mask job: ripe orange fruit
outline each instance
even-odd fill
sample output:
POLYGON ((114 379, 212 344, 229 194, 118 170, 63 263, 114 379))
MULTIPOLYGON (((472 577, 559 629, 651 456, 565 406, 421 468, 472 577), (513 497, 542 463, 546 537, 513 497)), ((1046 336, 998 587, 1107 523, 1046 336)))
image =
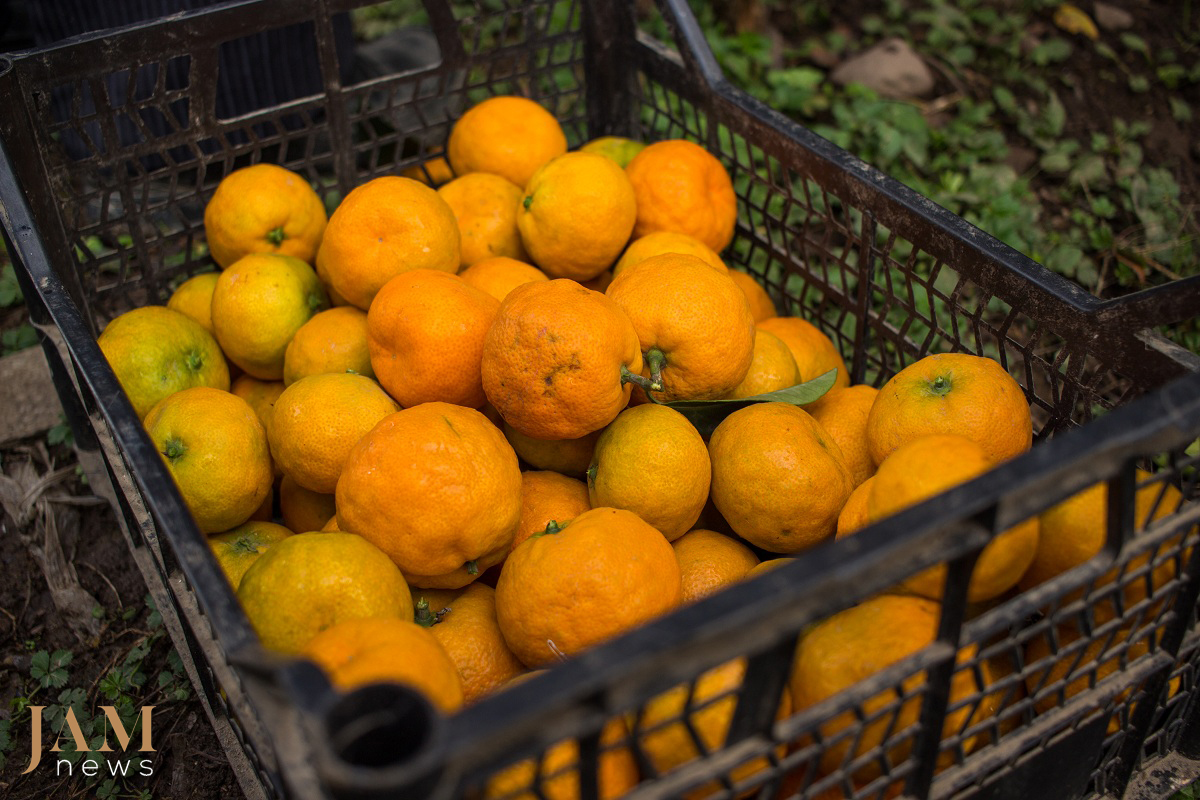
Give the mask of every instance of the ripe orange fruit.
POLYGON ((143 419, 156 403, 175 392, 192 387, 209 387, 227 391, 230 385, 228 368, 217 342, 199 323, 181 313, 162 306, 143 306, 120 315, 108 323, 98 338, 98 344, 139 418, 143 419))
POLYGON ((722 274, 726 274, 730 272, 721 257, 709 247, 693 237, 686 234, 673 231, 657 231, 635 239, 613 267, 614 277, 628 267, 652 257, 668 253, 691 255, 699 258, 722 274))
POLYGON ((166 303, 167 308, 183 313, 198 323, 210 334, 214 333, 211 317, 211 300, 219 276, 218 272, 209 272, 191 277, 176 288, 166 303))
POLYGON ((634 231, 635 238, 660 230, 687 233, 717 252, 724 250, 732 240, 737 216, 736 198, 731 180, 723 165, 704 148, 692 142, 677 139, 657 142, 649 145, 631 160, 625 169, 635 190, 638 215, 634 231))
POLYGON ((254 412, 244 400, 228 392, 206 387, 198 387, 177 392, 163 399, 145 416, 144 425, 202 533, 215 533, 229 530, 247 521, 263 502, 272 486, 272 469, 265 431, 254 412))
POLYGON ((655 388, 655 399, 661 402, 723 398, 743 380, 749 370, 753 354, 754 325, 743 293, 727 274, 720 274, 695 256, 666 254, 649 258, 620 272, 605 294, 627 314, 637 332, 645 364, 642 372, 655 388))
POLYGON ((874 477, 872 476, 858 485, 850 495, 838 516, 836 528, 836 538, 841 538, 851 534, 868 525, 871 521, 868 509, 868 503, 871 491, 874 485, 874 477))
POLYGON ((320 530, 326 532, 339 531, 336 513, 322 526, 320 530))
POLYGON ((482 101, 466 111, 453 125, 448 141, 448 157, 455 173, 461 175, 473 172, 485 172, 500 175, 519 187, 524 187, 539 167, 567 150, 566 136, 555 117, 537 103, 526 98, 511 96, 498 96, 482 101))
POLYGON ((796 560, 795 558, 789 557, 780 557, 778 558, 770 559, 763 561, 748 571, 744 579, 749 579, 783 566, 796 560))
POLYGON ((426 588, 459 588, 507 556, 521 512, 521 476, 516 456, 499 430, 477 410, 445 403, 425 403, 388 416, 356 443, 346 460, 336 492, 339 527, 364 535, 382 549, 398 564, 411 584, 426 588))
POLYGON ((461 267, 467 267, 487 258, 506 257, 520 261, 529 260, 517 227, 518 208, 523 196, 522 189, 499 175, 483 172, 474 172, 454 179, 440 187, 437 191, 454 213, 461 236, 461 267))
POLYGON ((534 534, 543 532, 552 520, 562 526, 580 514, 591 508, 587 485, 580 481, 553 471, 527 471, 522 473, 522 506, 520 520, 510 549, 514 548, 534 534))
POLYGON ((778 316, 778 311, 773 301, 760 283, 751 275, 740 270, 732 269, 730 275, 742 290, 746 297, 756 324, 770 318, 778 316))
MULTIPOLYGON (((876 473, 867 503, 870 522, 875 522, 983 474, 993 465, 982 448, 974 442, 961 436, 942 434, 922 437, 903 445, 884 460, 876 473)), ((1037 518, 1032 518, 1000 534, 985 547, 976 562, 968 588, 968 601, 982 602, 999 596, 1015 585, 1032 562, 1037 551, 1039 535, 1037 518)), ((938 565, 910 577, 901 583, 905 589, 929 598, 940 598, 945 579, 946 565, 938 565)))
POLYGON ((290 257, 266 254, 251 254, 228 266, 221 274, 213 294, 212 319, 217 341, 228 358, 246 373, 262 380, 282 379, 286 349, 297 330, 317 312, 328 306, 328 299, 313 269, 303 261, 290 257))
POLYGON ((530 264, 507 257, 499 256, 491 258, 486 258, 476 262, 458 274, 464 282, 494 297, 499 301, 503 301, 514 288, 525 283, 549 281, 548 275, 530 264))
POLYGON ((800 374, 790 350, 779 338, 768 332, 756 329, 754 336, 754 344, 751 364, 746 376, 729 394, 729 398, 746 398, 794 386, 800 382, 800 374))
POLYGON ((206 238, 212 258, 224 269, 244 256, 253 253, 271 253, 293 257, 311 263, 320 244, 327 220, 324 204, 310 185, 299 174, 272 164, 261 163, 228 173, 221 181, 205 209, 204 222, 206 238))
POLYGON ((629 161, 646 147, 645 143, 624 137, 616 136, 604 136, 592 140, 579 147, 579 151, 600 155, 609 158, 623 168, 628 165, 629 161))
MULTIPOLYGON (((539 760, 527 759, 495 773, 488 781, 484 797, 489 800, 578 800, 582 796, 578 769, 579 749, 577 740, 567 739, 548 748, 539 760)), ((601 732, 599 755, 597 761, 597 792, 600 800, 615 800, 633 789, 638 781, 637 763, 627 745, 628 731, 622 717, 615 717, 608 720, 601 732)), ((541 673, 534 672, 521 675, 509 684, 525 680, 541 673)))
POLYGON ((281 381, 263 381, 248 375, 241 375, 233 382, 230 391, 247 402, 255 412, 269 437, 271 420, 275 403, 286 387, 281 381))
MULTIPOLYGON (((401 172, 402 177, 409 178, 434 187, 438 187, 454 179, 455 175, 448 161, 442 156, 436 156, 420 164, 406 169, 401 172)), ((431 147, 429 153, 441 153, 443 149, 439 146, 431 147)))
MULTIPOLYGON (((1100 553, 1107 539, 1107 484, 1098 483, 1070 497, 1039 515, 1040 535, 1034 559, 1020 580, 1019 587, 1024 591, 1086 562, 1100 553)), ((1135 494, 1134 529, 1140 532, 1152 522, 1175 512, 1182 504, 1182 493, 1173 485, 1157 482, 1142 486, 1135 494)), ((1173 562, 1164 562, 1153 569, 1151 583, 1156 590, 1174 576, 1176 571, 1173 562)), ((1124 594, 1129 605, 1146 598, 1146 586, 1144 579, 1127 584, 1124 594)), ((1137 557, 1125 568, 1127 572, 1144 567, 1149 557, 1148 553, 1137 557)), ((1104 585, 1117 578, 1114 570, 1099 579, 1098 584, 1104 585)), ((1138 469, 1137 481, 1142 484, 1151 477, 1151 473, 1138 469)))
POLYGON ((849 387, 831 390, 805 409, 816 419, 839 446, 851 472, 856 487, 873 475, 876 467, 867 445, 866 430, 868 417, 878 393, 877 389, 868 385, 857 385, 849 387))
MULTIPOLYGON (((924 598, 882 594, 840 612, 819 623, 799 640, 789 685, 797 712, 825 701, 928 646, 936 637, 940 605, 924 598)), ((903 681, 905 699, 894 712, 882 713, 898 704, 896 691, 882 691, 858 704, 869 721, 864 722, 850 709, 821 724, 819 729, 826 748, 820 759, 821 772, 830 773, 852 760, 885 744, 890 739, 897 742, 885 750, 891 763, 903 763, 909 756, 912 743, 910 728, 918 724, 925 675, 922 670, 903 681), (854 736, 844 735, 849 727, 860 731, 854 736)), ((965 703, 967 699, 984 691, 992 682, 986 661, 978 665, 984 685, 980 686, 973 669, 965 665, 954 673, 950 688, 950 708, 958 707, 946 715, 942 736, 955 734, 994 710, 985 703, 965 703)), ((857 781, 868 781, 880 776, 877 760, 870 760, 852 773, 857 781)), ((959 664, 975 656, 973 645, 959 650, 959 664)), ((975 737, 969 737, 968 752, 975 737)))
POLYGON ((818 377, 833 369, 838 370, 832 389, 849 387, 849 373, 843 360, 832 340, 810 323, 798 317, 773 317, 757 322, 757 328, 772 333, 783 341, 790 349, 800 371, 801 381, 805 382, 818 377))
POLYGON ((284 358, 283 383, 289 385, 306 376, 325 373, 342 373, 351 372, 368 377, 374 377, 367 344, 367 315, 356 307, 345 306, 318 312, 300 327, 286 347, 284 358))
POLYGON ((554 158, 536 171, 524 188, 524 197, 517 210, 517 224, 523 244, 534 262, 550 277, 586 280, 594 278, 614 263, 629 239, 637 212, 633 189, 624 171, 611 160, 595 154, 573 152, 554 158))
POLYGON ((249 521, 226 532, 208 537, 207 541, 227 579, 236 591, 244 574, 255 560, 271 546, 281 540, 292 535, 292 531, 286 527, 266 521, 249 521))
POLYGON ((499 312, 485 339, 482 364, 483 385, 488 400, 516 431, 537 439, 577 439, 606 426, 627 405, 630 395, 629 376, 637 376, 643 368, 637 333, 620 307, 604 295, 588 290, 567 279, 525 284, 513 290, 500 307, 499 312))
POLYGON ((424 695, 434 707, 445 713, 457 711, 463 704, 463 688, 455 666, 435 636, 428 630, 407 619, 388 617, 341 619, 309 640, 302 652, 326 672, 335 686, 344 690, 375 682, 392 682, 409 686, 424 695))
POLYGON ((657 529, 669 542, 678 539, 694 526, 708 497, 712 469, 705 442, 695 428, 680 412, 663 405, 645 404, 626 409, 604 430, 598 441, 587 473, 589 498, 592 507, 622 508, 633 512, 657 529))
POLYGON ((285 475, 280 482, 280 502, 281 516, 286 527, 297 533, 320 531, 331 517, 335 515, 335 506, 333 493, 329 494, 314 492, 299 485, 290 477, 285 475))
POLYGON ((392 277, 411 270, 430 269, 454 273, 460 266, 460 236, 454 213, 436 191, 414 180, 397 176, 382 176, 359 186, 347 195, 332 215, 321 248, 319 258, 333 288, 351 304, 366 311, 375 295, 392 277))
POLYGON ((422 590, 417 592, 417 622, 430 630, 453 662, 461 679, 465 704, 469 705, 489 694, 526 670, 524 666, 508 648, 500 631, 496 616, 494 588, 475 581, 461 590, 422 590), (437 594, 451 594, 449 598, 439 598, 437 594), (428 605, 423 614, 422 601, 428 605))
MULTIPOLYGON (((738 702, 738 691, 742 685, 746 670, 746 660, 740 657, 702 673, 692 688, 686 685, 678 686, 651 699, 642 709, 631 727, 648 759, 658 773, 667 773, 701 757, 700 745, 705 753, 714 753, 724 747, 738 702)), ((760 757, 734 767, 728 772, 734 781, 744 780, 769 766, 768 758, 760 757)), ((716 781, 687 791, 682 796, 691 800, 697 800, 722 792, 722 787, 716 781)), ((785 690, 777 714, 777 719, 786 718, 791 712, 790 694, 785 690)), ((784 748, 780 746, 776 754, 782 758, 784 748)))
POLYGON ((771 552, 793 554, 834 534, 837 518, 853 488, 853 482, 839 447, 810 415, 793 405, 782 403, 758 403, 731 413, 714 431, 709 443, 712 466, 712 499, 720 512, 739 536, 771 552))
POLYGON ((943 433, 961 435, 981 445, 989 460, 996 464, 1029 450, 1032 442, 1032 422, 1028 403, 1020 386, 998 363, 988 358, 958 353, 928 355, 898 372, 882 388, 868 418, 867 437, 871 454, 877 465, 904 443, 928 434, 943 433))
MULTIPOLYGON (((1107 678, 1124 671, 1127 665, 1150 652, 1149 640, 1153 635, 1143 630, 1135 640, 1133 625, 1111 633, 1093 633, 1091 641, 1081 648, 1077 643, 1085 635, 1074 621, 1068 620, 1054 626, 1053 631, 1028 639, 1024 648, 1026 665, 1038 667, 1028 673, 1024 682, 1038 712, 1044 714, 1064 705, 1077 695, 1089 691, 1107 678), (1051 634, 1056 640, 1052 650, 1051 634)), ((1108 719, 1107 734, 1112 735, 1121 729, 1121 715, 1114 714, 1108 719)), ((1097 627, 1111 620, 1111 608, 1097 607, 1097 627)), ((1133 689, 1128 687, 1108 703, 1118 705, 1126 701, 1133 689)), ((1169 692, 1173 696, 1179 685, 1179 676, 1169 680, 1169 692)))
POLYGON ((275 518, 274 510, 275 506, 274 500, 275 488, 273 483, 265 498, 258 508, 249 517, 248 521, 269 522, 273 522, 275 518))
POLYGON ((422 403, 438 401, 479 408, 486 402, 482 381, 481 365, 485 337, 501 305, 495 298, 469 285, 456 275, 432 270, 414 270, 394 277, 379 291, 367 315, 369 351, 372 365, 379 382, 402 406, 411 407, 422 403))
POLYGON ((580 515, 563 527, 549 526, 546 531, 527 540, 509 555, 496 586, 496 609, 501 630, 511 650, 529 667, 551 664, 561 656, 572 656, 673 609, 681 601, 681 578, 674 551, 659 532, 629 511, 598 507, 580 515), (571 603, 562 603, 564 597, 572 598, 571 603))
POLYGON ((513 428, 506 422, 502 422, 502 430, 517 454, 526 464, 537 470, 551 470, 567 476, 583 478, 592 461, 595 445, 604 429, 598 430, 577 439, 545 440, 528 437, 513 428))
POLYGON ((734 538, 710 530, 694 529, 677 538, 672 544, 681 572, 684 603, 689 603, 746 578, 750 571, 759 564, 759 559, 749 548, 734 538))
POLYGON ((303 378, 285 389, 275 404, 270 431, 271 451, 281 471, 307 490, 323 494, 333 494, 345 461, 356 442, 384 418, 399 409, 393 400, 372 380, 363 376, 346 373, 326 373, 303 378))
POLYGON ((411 624, 413 609, 410 591, 398 569, 384 553, 359 536, 348 533, 311 532, 288 537, 273 545, 254 562, 243 576, 237 592, 242 607, 265 647, 285 653, 297 653, 318 633, 342 621, 360 618, 387 617, 403 619, 411 624))

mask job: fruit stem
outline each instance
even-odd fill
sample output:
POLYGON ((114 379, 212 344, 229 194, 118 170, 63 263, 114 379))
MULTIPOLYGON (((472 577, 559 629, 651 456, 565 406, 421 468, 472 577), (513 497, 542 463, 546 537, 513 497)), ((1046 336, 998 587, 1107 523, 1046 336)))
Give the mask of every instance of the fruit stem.
POLYGON ((162 454, 170 461, 174 462, 184 454, 187 449, 179 438, 173 438, 165 441, 165 449, 162 454))
POLYGON ((477 563, 475 560, 470 560, 465 563, 465 567, 468 574, 473 576, 478 575, 479 571, 477 563))
POLYGON ((203 359, 198 350, 191 350, 186 357, 186 364, 189 370, 195 372, 200 370, 203 365, 203 359))
POLYGON ((929 389, 931 393, 940 396, 944 396, 950 392, 952 388, 952 381, 951 376, 947 374, 937 376, 934 380, 929 383, 929 389))
POLYGON ((598 468, 598 464, 592 463, 586 471, 586 480, 588 487, 594 487, 598 468))
POLYGON ((265 239, 273 245, 277 247, 283 242, 286 237, 283 227, 279 226, 267 232, 265 239))
POLYGON ((533 199, 532 195, 529 195, 524 198, 523 203, 522 203, 524 210, 528 211, 532 203, 533 199))
POLYGON ((536 538, 545 535, 553 535, 559 533, 563 528, 554 520, 550 520, 543 531, 533 534, 531 538, 536 538))
POLYGON ((441 622, 444 616, 449 611, 449 607, 436 612, 430 610, 428 602, 425 597, 420 597, 415 606, 414 615, 414 622, 423 627, 429 628, 441 622))
POLYGON ((663 386, 662 377, 662 370, 666 365, 667 361, 664 353, 655 346, 645 353, 646 364, 650 372, 650 379, 656 387, 656 391, 662 391, 663 386))
POLYGON ((633 373, 626 367, 622 364, 621 369, 621 379, 622 383, 634 383, 648 393, 652 391, 662 391, 662 383, 656 384, 651 380, 641 375, 633 373))

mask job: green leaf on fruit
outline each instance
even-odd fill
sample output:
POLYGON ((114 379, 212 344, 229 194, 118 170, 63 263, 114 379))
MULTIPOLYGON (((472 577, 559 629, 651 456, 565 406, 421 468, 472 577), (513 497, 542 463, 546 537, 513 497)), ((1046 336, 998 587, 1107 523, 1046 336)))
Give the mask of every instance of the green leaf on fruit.
POLYGON ((665 404, 683 414, 703 436, 709 436, 726 417, 736 411, 757 403, 782 402, 800 406, 814 402, 819 399, 831 389, 837 377, 836 368, 809 381, 783 389, 746 398, 700 401, 677 401, 665 404))

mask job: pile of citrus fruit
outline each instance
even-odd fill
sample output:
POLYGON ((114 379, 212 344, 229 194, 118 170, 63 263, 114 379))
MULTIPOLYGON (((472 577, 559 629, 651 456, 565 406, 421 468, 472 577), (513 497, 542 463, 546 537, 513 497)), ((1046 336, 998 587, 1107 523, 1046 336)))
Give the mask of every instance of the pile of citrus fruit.
MULTIPOLYGON (((558 120, 530 100, 498 96, 472 107, 455 123, 445 149, 449 178, 440 188, 404 175, 375 178, 348 193, 329 217, 311 185, 283 167, 262 164, 227 174, 207 206, 204 229, 219 272, 197 275, 179 286, 166 305, 140 308, 111 321, 99 342, 266 648, 314 659, 340 688, 384 679, 409 684, 447 713, 645 622, 980 475, 1031 447, 1032 423, 1025 393, 997 362, 968 354, 933 354, 899 372, 880 389, 851 383, 835 343, 808 320, 783 315, 754 278, 723 263, 738 216, 731 177, 716 157, 692 142, 602 139, 570 152, 558 120), (832 373, 832 390, 808 405, 762 400, 733 404, 714 430, 700 430, 674 402, 754 398, 832 373)), ((935 636, 945 567, 935 567, 814 627, 801 641, 780 715, 813 705, 927 645, 935 636)), ((968 598, 980 604, 1047 579, 1095 555, 1103 545, 1104 489, 1100 488, 997 536, 976 562, 968 598)), ((643 708, 643 727, 676 719, 645 737, 644 750, 661 772, 699 755, 679 717, 690 693, 681 686, 643 708)), ((700 709, 689 722, 710 747, 719 747, 732 719, 734 698, 703 704, 741 684, 746 662, 738 659, 704 674, 689 697, 700 709)), ((615 747, 600 760, 602 794, 619 795, 639 779, 629 752, 615 747)), ((534 766, 525 763, 495 777, 494 795, 529 784, 534 766)), ((986 690, 987 669, 960 674, 951 701, 986 690)), ((884 722, 867 724, 854 752, 878 745, 887 731, 884 722)), ((575 759, 575 743, 565 742, 542 765, 550 771, 575 759)), ((821 767, 833 770, 848 754, 850 740, 828 750, 821 767)), ((544 789, 556 798, 573 792, 569 770, 544 789)), ((626 720, 614 719, 605 740, 627 737, 626 720)), ((853 722, 839 716, 822 729, 830 737, 853 722)), ((907 725, 916 721, 916 698, 900 712, 907 725)), ((947 726, 963 726, 968 707, 947 718, 947 726)))

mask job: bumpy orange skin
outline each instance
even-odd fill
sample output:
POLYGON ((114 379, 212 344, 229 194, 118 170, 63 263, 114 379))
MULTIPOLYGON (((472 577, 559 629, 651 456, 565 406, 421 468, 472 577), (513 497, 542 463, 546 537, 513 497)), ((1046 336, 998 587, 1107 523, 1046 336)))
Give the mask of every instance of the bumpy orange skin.
POLYGON ((752 361, 755 326, 743 293, 727 274, 721 274, 694 256, 670 253, 652 257, 621 271, 605 294, 627 313, 637 333, 644 361, 643 376, 651 378, 652 354, 660 353, 666 361, 661 370, 663 389, 654 395, 661 402, 716 399, 726 396, 746 377, 752 361))
POLYGON ((759 562, 757 555, 737 539, 709 530, 696 528, 671 543, 680 566, 683 585, 683 602, 690 603, 744 579, 759 562))
POLYGON ((176 391, 199 386, 228 390, 230 386, 228 367, 216 339, 197 322, 180 312, 161 306, 145 306, 125 313, 110 321, 98 338, 100 348, 139 417, 143 419, 155 404, 176 391))
POLYGON ((302 654, 310 658, 326 671, 335 686, 344 690, 375 682, 396 682, 412 687, 427 697, 435 707, 446 713, 454 712, 463 706, 464 695, 461 680, 450 657, 430 631, 417 625, 408 619, 369 618, 345 620, 323 631, 309 641, 302 654))
POLYGON ((366 311, 377 292, 396 275, 415 269, 430 269, 453 273, 460 267, 460 236, 454 213, 436 191, 414 180, 397 176, 383 176, 360 185, 349 193, 331 216, 319 254, 319 259, 333 289, 353 305, 366 311))
POLYGON ((240 375, 233 383, 230 389, 232 393, 247 401, 254 410, 269 437, 270 426, 274 405, 286 387, 281 381, 263 381, 248 375, 240 375))
POLYGON ((551 471, 527 471, 522 473, 522 507, 521 518, 512 545, 513 550, 532 535, 544 532, 548 523, 553 521, 562 526, 591 508, 588 487, 582 481, 551 471))
POLYGON ((316 374, 353 372, 368 377, 374 377, 367 345, 367 315, 359 309, 345 306, 322 311, 316 314, 298 329, 285 350, 283 377, 284 384, 289 385, 303 377, 316 374))
POLYGON ((283 526, 266 521, 249 521, 226 532, 208 537, 207 541, 222 570, 232 587, 236 590, 244 574, 259 556, 275 543, 292 535, 293 531, 283 526))
POLYGON ((522 189, 501 176, 483 172, 476 172, 459 177, 440 187, 438 193, 454 212, 461 235, 461 267, 467 267, 487 258, 502 257, 525 261, 529 258, 522 243, 517 226, 518 209, 523 196, 522 189))
POLYGON ((595 446, 604 429, 599 430, 576 439, 543 440, 526 436, 501 419, 501 428, 514 450, 524 463, 537 470, 550 470, 570 477, 583 478, 591 462, 595 446))
POLYGON ((556 158, 540 168, 531 178, 525 188, 524 197, 517 211, 517 224, 523 244, 534 262, 552 278, 568 278, 579 281, 594 279, 614 263, 629 239, 637 212, 633 189, 624 171, 607 157, 575 151, 556 158))
POLYGON ((206 387, 197 387, 177 392, 163 399, 147 414, 144 424, 151 439, 176 483, 201 532, 214 533, 228 530, 247 521, 271 490, 272 470, 266 434, 253 409, 242 399, 228 392, 206 387))
POLYGON ((377 548, 357 535, 337 532, 311 532, 286 538, 272 546, 255 561, 243 576, 238 589, 238 598, 252 625, 266 648, 287 653, 297 653, 318 633, 348 619, 387 617, 411 621, 413 612, 411 593, 398 568, 377 548))
POLYGON ((368 347, 373 368, 380 383, 402 406, 410 407, 427 402, 445 402, 478 408, 486 403, 481 374, 484 339, 501 305, 495 298, 467 284, 458 276, 431 270, 415 270, 396 276, 380 290, 368 313, 368 347))
POLYGON ((806 408, 837 443, 845 456, 856 487, 875 473, 876 466, 868 448, 866 435, 867 421, 878 392, 875 388, 867 385, 858 385, 841 389, 831 390, 816 402, 806 408))
MULTIPOLYGON (((931 644, 936 636, 941 606, 927 599, 897 595, 879 595, 823 620, 802 638, 797 648, 790 684, 795 710, 800 711, 826 700, 931 644)), ((883 744, 885 738, 917 724, 921 706, 919 689, 926 680, 920 672, 904 681, 907 697, 894 715, 880 713, 898 702, 894 691, 884 691, 861 702, 864 712, 877 717, 864 725, 849 711, 839 714, 819 727, 823 736, 832 737, 852 726, 862 726, 862 734, 830 743, 820 759, 821 772, 830 773, 850 759, 883 744)), ((986 714, 995 712, 987 703, 962 703, 966 699, 984 690, 992 681, 986 662, 979 664, 985 686, 980 686, 972 669, 962 668, 954 673, 950 688, 951 704, 960 706, 945 717, 943 736, 960 731, 969 723, 977 723, 986 714)), ((912 745, 909 737, 888 750, 894 764, 907 758, 912 745)), ((854 778, 866 782, 880 775, 876 761, 871 761, 855 771, 854 778)), ((960 651, 960 662, 975 655, 973 645, 960 651)), ((967 750, 972 749, 974 737, 969 737, 967 750)))
POLYGON ((668 541, 674 541, 694 527, 709 495, 711 468, 705 442, 695 428, 679 411, 663 405, 644 404, 626 409, 605 429, 597 443, 588 473, 588 490, 591 506, 628 509, 659 530, 668 541))
POLYGON ((614 277, 625 269, 648 258, 666 253, 676 253, 696 256, 723 274, 731 272, 718 254, 702 242, 689 235, 672 231, 657 231, 633 240, 612 269, 614 277))
MULTIPOLYGON (((981 475, 994 465, 985 452, 977 443, 958 435, 936 434, 913 440, 903 445, 884 461, 876 473, 867 503, 869 521, 874 522, 981 475)), ((1000 534, 985 547, 977 560, 968 588, 968 601, 982 602, 999 596, 1017 583, 1033 561, 1038 547, 1038 520, 1034 517, 1000 534)), ((939 564, 910 577, 900 584, 907 590, 926 597, 940 599, 945 579, 946 567, 939 564)))
POLYGON ((569 657, 672 610, 681 602, 682 592, 679 567, 671 547, 659 532, 629 511, 601 507, 581 514, 559 531, 531 538, 518 547, 508 558, 496 587, 497 616, 508 647, 528 666, 535 667, 555 662, 561 654, 569 657))
POLYGON ((166 303, 167 308, 180 312, 191 318, 207 330, 210 334, 214 333, 211 315, 211 306, 212 296, 220 273, 210 272, 194 276, 177 287, 166 303))
POLYGON ((283 377, 286 349, 296 332, 316 313, 328 307, 328 298, 311 266, 299 259, 271 254, 250 254, 229 265, 220 275, 212 299, 212 320, 216 338, 227 358, 247 373, 262 380, 278 380, 283 377))
POLYGON ((838 446, 811 416, 802 410, 786 403, 758 403, 730 414, 714 431, 709 443, 713 471, 711 495, 718 509, 739 537, 774 553, 791 553, 807 548, 833 535, 839 513, 853 489, 852 478, 838 446))
POLYGON ((354 446, 347 458, 335 493, 339 527, 362 535, 380 547, 398 564, 411 584, 424 588, 459 588, 507 556, 521 513, 521 476, 516 455, 499 430, 478 410, 445 403, 426 403, 387 416, 354 446))
POLYGON ((626 170, 636 194, 638 216, 634 231, 635 238, 657 231, 664 230, 685 233, 699 240, 716 252, 722 251, 732 241, 737 215, 736 195, 728 173, 717 159, 697 144, 683 140, 666 140, 649 145, 630 161, 626 170))
MULTIPOLYGON (((701 674, 690 691, 687 685, 678 686, 651 699, 642 711, 638 728, 648 732, 639 736, 639 743, 656 770, 665 773, 679 768, 702 756, 692 735, 698 735, 706 752, 714 752, 724 746, 737 704, 737 692, 745 679, 746 659, 740 658, 717 666, 701 674)), ((768 758, 759 757, 731 768, 730 775, 736 781, 741 781, 769 767, 768 758)), ((723 791, 716 781, 687 791, 683 796, 687 800, 700 800, 723 791)), ((784 719, 791 713, 792 705, 789 692, 785 689, 775 718, 784 719)), ((782 746, 775 751, 781 758, 785 750, 782 746)))
POLYGON ((301 533, 321 530, 330 518, 335 515, 335 506, 333 493, 320 493, 311 491, 299 485, 291 478, 285 475, 280 483, 279 489, 281 516, 285 525, 294 532, 301 533))
POLYGON ((428 628, 443 647, 458 671, 463 686, 464 704, 468 705, 481 699, 527 670, 506 645, 496 620, 494 588, 475 581, 446 600, 431 594, 446 594, 445 590, 426 590, 416 592, 417 601, 427 597, 430 616, 438 620, 428 628))
POLYGON ((1028 402, 1019 385, 998 363, 989 358, 955 353, 928 356, 903 369, 889 380, 881 390, 868 420, 867 435, 871 455, 877 464, 905 443, 925 435, 944 433, 961 435, 981 445, 990 460, 995 463, 1012 458, 1028 450, 1032 443, 1032 422, 1028 402))
POLYGON ((754 346, 751 364, 746 376, 729 394, 730 399, 746 398, 794 386, 800 382, 800 373, 789 348, 779 338, 768 332, 756 329, 754 336, 754 346))
POLYGON ((279 166, 262 163, 234 171, 223 178, 205 209, 204 222, 207 243, 214 260, 224 269, 245 255, 260 252, 291 256, 311 263, 320 244, 327 220, 323 202, 309 184, 299 175, 279 166))
MULTIPOLYGON (((541 758, 524 760, 497 772, 489 778, 484 796, 485 800, 579 800, 581 793, 579 772, 576 766, 579 760, 579 746, 575 739, 558 742, 546 749, 541 758)), ((597 761, 597 789, 600 800, 614 800, 626 794, 638 784, 638 766, 633 754, 625 744, 629 735, 626 724, 620 716, 608 720, 601 732, 599 755, 597 761)), ((510 685, 541 673, 529 672, 513 680, 510 685)))
POLYGON ((832 340, 809 322, 798 317, 773 317, 757 322, 757 328, 773 334, 782 340, 791 350, 800 372, 802 381, 812 380, 836 368, 837 374, 832 389, 844 388, 850 385, 849 373, 843 360, 832 340))
POLYGON ((732 269, 730 275, 743 291, 746 297, 756 324, 770 318, 778 316, 778 311, 773 301, 760 283, 751 275, 740 270, 732 269))
POLYGON ((868 509, 868 503, 874 480, 873 476, 858 485, 850 495, 838 516, 836 531, 836 538, 842 538, 849 535, 870 524, 870 517, 868 509))
POLYGON ((332 494, 336 488, 343 465, 353 445, 381 420, 398 409, 393 400, 372 380, 363 376, 346 373, 326 373, 303 378, 286 388, 275 403, 269 434, 272 452, 279 469, 303 488, 322 494, 332 494))
POLYGON ((642 371, 642 358, 637 333, 622 309, 606 296, 581 287, 573 281, 560 279, 522 285, 508 295, 485 339, 482 366, 483 385, 488 400, 514 430, 535 439, 577 439, 605 427, 629 403, 630 386, 622 380, 623 369, 636 375, 642 371))
POLYGON ((472 172, 485 172, 500 175, 519 187, 524 187, 538 168, 553 158, 567 152, 566 136, 555 117, 536 102, 523 97, 501 96, 484 100, 465 112, 455 123, 450 133, 447 155, 455 173, 462 176, 472 172))
POLYGON ((549 277, 539 269, 527 263, 511 258, 501 256, 479 260, 458 274, 466 283, 489 294, 502 302, 513 289, 525 283, 549 281, 549 277))

